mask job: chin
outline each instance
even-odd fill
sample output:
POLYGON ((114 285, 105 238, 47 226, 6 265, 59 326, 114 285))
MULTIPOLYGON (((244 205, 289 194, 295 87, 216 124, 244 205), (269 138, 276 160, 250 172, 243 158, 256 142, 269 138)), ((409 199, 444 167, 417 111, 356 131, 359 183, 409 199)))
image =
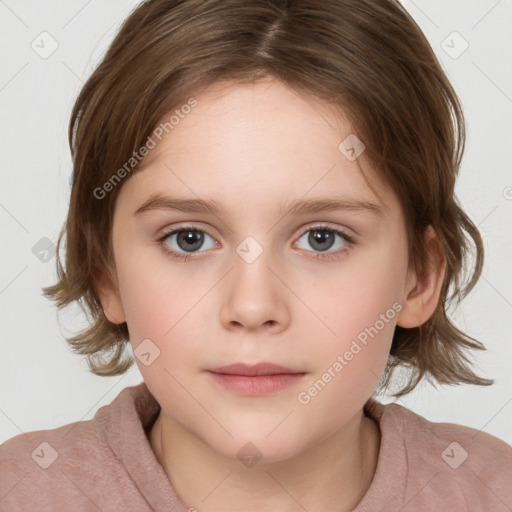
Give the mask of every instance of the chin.
POLYGON ((257 465, 279 463, 300 455, 309 445, 304 436, 304 430, 294 432, 281 426, 276 427, 279 422, 274 422, 272 428, 255 425, 240 425, 236 428, 226 428, 233 436, 219 434, 214 440, 210 435, 201 439, 219 454, 235 462, 240 462, 249 468, 257 465))

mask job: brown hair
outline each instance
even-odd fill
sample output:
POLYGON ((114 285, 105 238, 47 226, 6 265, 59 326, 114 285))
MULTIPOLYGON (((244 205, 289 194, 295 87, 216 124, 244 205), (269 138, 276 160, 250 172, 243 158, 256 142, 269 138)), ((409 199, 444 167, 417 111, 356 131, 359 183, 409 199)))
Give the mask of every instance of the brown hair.
POLYGON ((69 140, 74 164, 69 212, 57 244, 57 284, 43 289, 46 296, 56 301, 59 309, 77 300, 91 320, 91 326, 68 340, 75 352, 86 355, 92 373, 107 376, 123 374, 135 361, 123 353, 129 337, 126 323, 115 325, 106 319, 95 286, 98 276, 107 275, 116 283, 111 237, 112 221, 116 198, 122 185, 108 187, 108 194, 98 192, 142 148, 157 125, 174 108, 187 102, 193 92, 223 79, 246 83, 271 76, 306 94, 339 107, 346 113, 358 136, 366 146, 365 155, 397 194, 406 217, 410 264, 424 271, 427 253, 423 235, 428 224, 438 232, 446 257, 446 271, 439 305, 431 318, 420 327, 407 329, 397 326, 381 389, 389 385, 394 368, 401 366, 410 370, 408 384, 394 396, 409 393, 424 376, 444 384, 468 383, 488 386, 494 382, 474 375, 465 349, 485 349, 481 343, 460 331, 450 320, 446 310, 455 297, 458 303, 476 284, 483 266, 483 244, 478 230, 460 206, 453 191, 465 144, 464 118, 459 100, 422 31, 398 1, 388 0, 148 0, 140 4, 125 21, 102 60, 83 87, 74 106, 69 127, 69 140), (66 235, 65 270, 60 260, 60 245, 66 235), (471 266, 467 260, 473 241, 476 259, 471 266))

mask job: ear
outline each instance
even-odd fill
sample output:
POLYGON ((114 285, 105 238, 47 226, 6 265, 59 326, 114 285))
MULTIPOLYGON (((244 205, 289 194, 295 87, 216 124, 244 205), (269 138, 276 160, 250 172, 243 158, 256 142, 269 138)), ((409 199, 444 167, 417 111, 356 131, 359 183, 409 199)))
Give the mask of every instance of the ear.
POLYGON ((424 268, 420 274, 415 271, 410 271, 406 291, 407 296, 402 305, 403 307, 398 316, 397 323, 400 327, 409 328, 418 327, 427 321, 433 314, 438 304, 444 278, 446 267, 446 260, 440 239, 436 232, 431 225, 425 232, 425 240, 428 252, 428 260, 424 268))
POLYGON ((104 313, 107 318, 111 323, 118 324, 124 323, 126 319, 120 296, 118 285, 114 283, 113 279, 104 273, 102 273, 100 277, 96 279, 96 289, 101 302, 104 313))

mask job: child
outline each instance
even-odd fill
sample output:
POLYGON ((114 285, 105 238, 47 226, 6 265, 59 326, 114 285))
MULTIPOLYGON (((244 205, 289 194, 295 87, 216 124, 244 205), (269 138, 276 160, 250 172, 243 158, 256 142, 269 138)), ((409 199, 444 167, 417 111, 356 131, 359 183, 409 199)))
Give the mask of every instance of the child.
POLYGON ((58 243, 66 236, 65 266, 58 263, 58 283, 44 291, 60 308, 79 300, 93 320, 89 328, 68 341, 78 353, 87 355, 91 370, 97 375, 122 375, 135 360, 145 382, 124 389, 112 403, 99 409, 93 419, 14 437, 0 446, 0 510, 203 511, 504 511, 512 509, 512 447, 485 432, 454 424, 433 423, 397 404, 382 405, 373 396, 390 385, 395 368, 409 370, 409 381, 394 396, 408 394, 425 376, 444 384, 492 384, 471 371, 465 350, 484 346, 455 327, 446 313, 450 300, 468 294, 482 273, 483 247, 479 232, 455 199, 454 186, 464 147, 464 121, 460 103, 422 32, 398 2, 387 0, 147 0, 130 15, 76 101, 69 129, 74 168, 68 218, 58 243), (477 254, 467 282, 461 282, 472 240, 477 254), (126 355, 128 341, 135 358, 126 355))

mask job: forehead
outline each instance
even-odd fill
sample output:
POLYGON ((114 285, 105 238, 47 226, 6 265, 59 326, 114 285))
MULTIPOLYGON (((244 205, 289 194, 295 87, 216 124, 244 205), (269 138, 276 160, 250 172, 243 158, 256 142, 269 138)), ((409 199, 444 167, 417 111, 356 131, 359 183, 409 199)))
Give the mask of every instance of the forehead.
POLYGON ((393 198, 391 192, 364 159, 364 151, 356 160, 348 158, 346 140, 357 144, 357 136, 342 110, 317 99, 300 93, 277 80, 268 79, 249 84, 238 84, 226 81, 214 84, 193 95, 197 105, 180 116, 178 121, 162 138, 123 187, 121 194, 139 200, 164 190, 196 198, 214 198, 225 207, 261 208, 263 199, 266 204, 273 204, 282 211, 282 205, 298 199, 336 194, 373 203, 378 202, 388 207, 393 198), (362 167, 366 176, 375 187, 370 188, 362 174, 362 167))

